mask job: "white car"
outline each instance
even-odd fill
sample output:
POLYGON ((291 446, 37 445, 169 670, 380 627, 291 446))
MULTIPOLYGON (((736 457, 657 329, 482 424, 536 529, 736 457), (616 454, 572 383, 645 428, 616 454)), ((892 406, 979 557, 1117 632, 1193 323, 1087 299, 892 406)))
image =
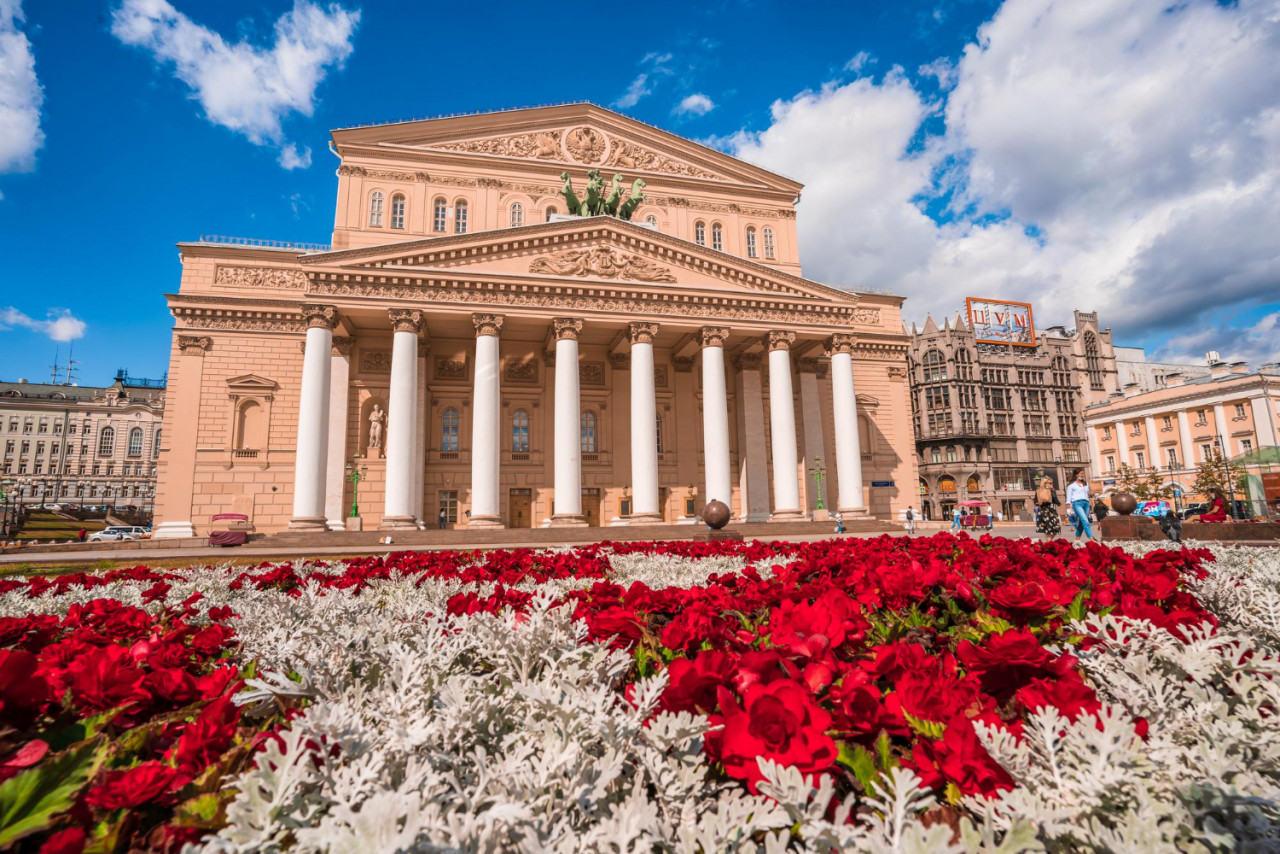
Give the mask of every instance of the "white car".
POLYGON ((142 526, 111 526, 90 535, 87 539, 91 542, 130 540, 149 538, 151 533, 150 529, 142 526))

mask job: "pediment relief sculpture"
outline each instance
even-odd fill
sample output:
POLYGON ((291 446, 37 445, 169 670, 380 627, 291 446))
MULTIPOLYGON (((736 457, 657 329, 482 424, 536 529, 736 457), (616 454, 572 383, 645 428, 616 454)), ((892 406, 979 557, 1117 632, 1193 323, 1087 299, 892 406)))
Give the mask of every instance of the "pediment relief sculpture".
POLYGON ((535 259, 530 263, 529 272, 557 275, 588 276, 607 279, 624 279, 637 281, 674 283, 676 278, 670 269, 642 256, 623 252, 610 246, 599 246, 586 249, 568 249, 535 259))
POLYGON ((556 161, 591 166, 609 166, 701 178, 720 179, 724 176, 611 134, 590 125, 579 125, 562 130, 547 130, 514 135, 445 142, 429 143, 428 147, 441 150, 556 161))

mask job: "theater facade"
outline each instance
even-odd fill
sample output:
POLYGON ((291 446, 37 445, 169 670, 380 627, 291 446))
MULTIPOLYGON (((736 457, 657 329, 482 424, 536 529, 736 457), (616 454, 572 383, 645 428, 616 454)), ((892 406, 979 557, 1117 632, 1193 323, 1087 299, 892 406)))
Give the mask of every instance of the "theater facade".
POLYGON ((167 300, 175 320, 156 499, 157 537, 205 534, 217 513, 244 513, 258 531, 615 525, 695 522, 707 500, 724 500, 736 520, 779 522, 842 515, 889 518, 910 504, 917 480, 900 297, 824 285, 803 277, 794 228, 801 184, 592 104, 577 104, 335 130, 330 147, 339 159, 333 245, 269 244, 211 239, 181 244, 182 281, 167 300), (591 170, 636 194, 629 216, 569 216, 564 186, 581 195, 591 170))

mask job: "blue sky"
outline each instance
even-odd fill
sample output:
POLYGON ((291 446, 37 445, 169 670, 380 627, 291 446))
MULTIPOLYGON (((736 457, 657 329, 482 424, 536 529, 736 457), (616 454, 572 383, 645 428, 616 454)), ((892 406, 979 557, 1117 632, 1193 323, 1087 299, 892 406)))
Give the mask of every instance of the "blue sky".
POLYGON ((1170 5, 1134 0, 912 2, 804 3, 749 2, 601 4, 586 14, 556 5, 261 2, 166 0, 0 1, 0 88, 0 162, 0 379, 46 379, 56 350, 74 346, 82 383, 106 382, 121 367, 138 376, 160 376, 167 367, 169 317, 162 297, 178 284, 177 242, 208 234, 328 242, 336 182, 326 134, 332 127, 434 114, 587 99, 686 136, 715 144, 807 183, 798 218, 807 273, 823 281, 888 289, 908 295, 907 317, 956 311, 967 294, 1032 300, 1041 323, 1069 321, 1070 308, 1098 309, 1123 343, 1144 345, 1164 358, 1192 359, 1211 347, 1255 361, 1280 358, 1280 197, 1280 39, 1276 0, 1170 5), (273 54, 283 25, 298 50, 273 54))

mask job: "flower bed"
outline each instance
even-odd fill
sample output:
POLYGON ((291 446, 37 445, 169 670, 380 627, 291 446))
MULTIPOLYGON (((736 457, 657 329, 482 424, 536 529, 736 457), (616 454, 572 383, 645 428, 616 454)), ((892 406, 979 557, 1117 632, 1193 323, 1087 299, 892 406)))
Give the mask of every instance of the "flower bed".
POLYGON ((171 850, 196 842, 206 851, 312 850, 833 851, 856 847, 887 851, 1214 850, 1280 837, 1277 807, 1280 610, 1280 561, 1273 551, 1229 549, 1131 554, 1114 548, 940 535, 927 539, 883 538, 806 544, 650 543, 542 551, 404 553, 332 564, 266 564, 250 569, 134 570, 0 581, 0 841, 30 851, 171 850))

